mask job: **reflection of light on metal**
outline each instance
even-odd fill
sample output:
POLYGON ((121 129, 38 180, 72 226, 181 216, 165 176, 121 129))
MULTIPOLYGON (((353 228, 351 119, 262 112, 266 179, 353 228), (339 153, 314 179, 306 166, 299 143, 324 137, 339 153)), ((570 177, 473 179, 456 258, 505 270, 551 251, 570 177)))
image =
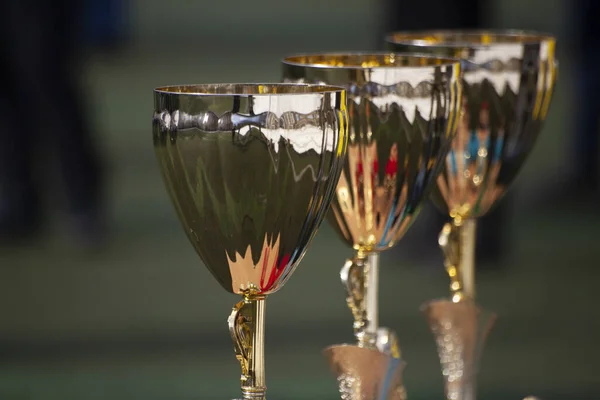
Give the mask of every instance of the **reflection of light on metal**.
POLYGON ((551 42, 547 43, 544 43, 543 50, 545 53, 548 64, 547 72, 545 78, 545 83, 547 88, 547 92, 544 98, 544 101, 540 115, 540 117, 543 121, 545 119, 550 105, 555 82, 557 74, 558 63, 555 58, 555 42, 551 42))
POLYGON ((426 309, 431 329, 435 335, 448 399, 467 400, 475 398, 476 377, 479 352, 491 324, 473 302, 475 295, 475 265, 474 261, 476 218, 485 215, 503 194, 521 167, 539 134, 549 106, 556 78, 555 38, 548 36, 515 32, 448 32, 402 33, 389 35, 389 42, 394 50, 407 52, 424 50, 434 54, 452 55, 465 59, 464 81, 465 101, 464 113, 443 174, 439 178, 434 200, 453 220, 442 229, 438 242, 444 254, 446 268, 450 279, 451 301, 437 301, 429 304, 426 309))
POLYGON ((522 43, 494 43, 487 46, 478 47, 477 50, 469 60, 470 61, 477 64, 484 64, 492 60, 497 60, 503 63, 508 63, 512 60, 522 58, 523 47, 522 43))
POLYGON ((155 109, 152 123, 154 146, 166 187, 185 231, 204 264, 225 290, 240 295, 243 299, 236 304, 228 320, 229 328, 241 369, 240 382, 243 400, 264 399, 266 390, 264 363, 264 329, 265 297, 282 287, 300 261, 325 216, 343 166, 347 144, 347 117, 342 89, 291 85, 234 85, 222 84, 174 87, 155 91, 155 109), (267 97, 255 109, 252 101, 257 91, 267 97), (274 157, 273 150, 277 144, 280 153, 274 157), (300 90, 311 94, 297 94, 300 90))
POLYGON ((403 386, 392 383, 399 372, 393 366, 389 376, 383 368, 375 369, 377 359, 386 366, 393 362, 391 354, 398 355, 394 362, 398 363, 400 354, 397 342, 382 340, 383 330, 378 328, 377 307, 378 253, 391 247, 402 237, 417 215, 442 164, 456 130, 456 123, 460 111, 461 69, 458 60, 417 56, 391 55, 385 54, 326 54, 291 57, 284 60, 284 80, 290 82, 323 82, 347 87, 349 100, 350 138, 344 171, 338 184, 337 196, 331 208, 333 227, 356 252, 356 256, 346 262, 340 274, 347 293, 347 302, 354 317, 354 330, 358 346, 335 346, 326 351, 327 357, 339 358, 334 361, 336 377, 342 376, 340 389, 343 397, 358 389, 348 387, 351 383, 364 389, 352 400, 405 399, 403 386))
MULTIPOLYGON (((381 68, 375 68, 368 70, 369 81, 381 85, 388 85, 391 83, 405 82, 409 84, 414 88, 428 79, 424 75, 423 68, 400 67, 394 68, 395 67, 385 68, 381 68)), ((429 76, 429 81, 433 82, 435 79, 433 71, 432 69, 430 78, 429 76)))
POLYGON ((323 108, 321 96, 315 96, 309 93, 307 94, 298 94, 293 96, 285 95, 259 96, 252 97, 252 108, 255 114, 260 114, 264 112, 271 112, 280 115, 283 113, 293 109, 295 112, 300 113, 308 114, 323 108))
POLYGON ((503 95, 508 88, 513 92, 517 92, 520 84, 520 72, 504 72, 500 73, 492 71, 488 71, 482 68, 465 73, 464 78, 466 82, 472 85, 481 83, 485 80, 489 81, 497 92, 498 94, 503 95))
POLYGON ((423 118, 427 119, 432 113, 434 103, 429 95, 427 98, 412 98, 414 99, 401 98, 396 95, 392 94, 386 96, 373 98, 371 100, 374 105, 378 107, 381 113, 389 113, 391 105, 400 105, 409 122, 414 124, 417 113, 423 118))

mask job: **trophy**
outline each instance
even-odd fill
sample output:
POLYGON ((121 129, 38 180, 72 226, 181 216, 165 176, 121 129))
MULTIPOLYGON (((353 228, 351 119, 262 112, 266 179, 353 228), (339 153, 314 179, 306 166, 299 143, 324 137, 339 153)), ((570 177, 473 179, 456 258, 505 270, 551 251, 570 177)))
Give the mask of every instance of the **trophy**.
POLYGON ((459 121, 457 133, 432 197, 435 204, 452 218, 444 227, 439 235, 439 244, 445 256, 445 267, 450 278, 451 299, 433 301, 425 305, 423 309, 437 343, 445 384, 446 398, 454 400, 474 400, 478 365, 484 343, 496 317, 475 304, 475 239, 476 219, 490 210, 504 194, 532 149, 541 129, 549 108, 556 79, 555 40, 552 36, 517 31, 484 32, 432 31, 393 33, 385 39, 392 50, 400 52, 418 51, 441 56, 450 56, 463 59, 463 114, 459 121))
POLYGON ((283 60, 283 81, 340 85, 348 90, 349 134, 348 154, 328 216, 332 225, 344 242, 355 251, 354 257, 346 261, 341 271, 341 278, 347 294, 347 303, 353 315, 356 345, 337 345, 325 349, 324 354, 338 380, 341 396, 345 399, 403 399, 405 395, 401 377, 403 365, 396 334, 387 328, 380 328, 378 322, 378 293, 379 253, 396 245, 414 221, 439 176, 456 130, 461 102, 460 62, 454 59, 440 57, 383 53, 348 53, 344 54, 319 54, 291 56, 283 60))
POLYGON ((323 85, 281 84, 208 84, 161 87, 154 91, 153 137, 156 153, 167 189, 187 236, 205 265, 224 289, 243 298, 233 309, 228 321, 237 359, 241 365, 241 387, 243 399, 264 400, 266 391, 264 356, 265 314, 265 298, 283 286, 304 255, 328 209, 343 167, 347 146, 348 120, 345 89, 323 85))

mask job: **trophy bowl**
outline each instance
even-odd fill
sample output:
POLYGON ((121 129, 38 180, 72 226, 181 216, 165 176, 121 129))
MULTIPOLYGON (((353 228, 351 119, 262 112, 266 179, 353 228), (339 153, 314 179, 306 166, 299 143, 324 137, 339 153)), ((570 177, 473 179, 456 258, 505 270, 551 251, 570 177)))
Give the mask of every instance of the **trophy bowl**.
POLYGON ((235 305, 227 323, 242 370, 241 385, 243 399, 264 399, 266 392, 264 364, 264 321, 266 296, 280 289, 293 272, 305 253, 328 209, 341 173, 346 152, 348 122, 345 90, 339 87, 301 84, 207 84, 160 87, 154 91, 153 137, 155 150, 166 187, 187 236, 203 263, 226 291, 242 296, 242 300, 235 305))

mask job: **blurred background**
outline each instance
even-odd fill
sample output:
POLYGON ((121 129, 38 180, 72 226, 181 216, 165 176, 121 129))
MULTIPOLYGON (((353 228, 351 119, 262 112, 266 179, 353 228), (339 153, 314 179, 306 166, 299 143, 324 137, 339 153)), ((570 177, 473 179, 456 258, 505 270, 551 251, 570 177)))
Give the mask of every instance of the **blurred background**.
MULTIPOLYGON (((557 34, 561 72, 558 89, 542 136, 496 218, 484 223, 479 247, 478 298, 482 305, 497 312, 500 317, 488 340, 480 375, 480 399, 520 399, 531 393, 548 400, 600 399, 598 372, 600 321, 594 294, 600 275, 599 216, 597 197, 597 101, 586 93, 596 94, 598 42, 591 17, 599 15, 595 0, 379 1, 354 0, 254 1, 158 0, 7 0, 2 16, 0 194, 0 399, 30 400, 77 399, 228 399, 239 394, 239 370, 225 322, 237 298, 224 292, 203 267, 181 229, 157 169, 151 141, 152 88, 164 84, 280 80, 280 59, 291 52, 383 49, 383 32, 394 29, 482 27, 534 29, 557 34)), ((346 307, 338 272, 350 252, 325 223, 299 269, 283 290, 268 301, 266 350, 269 397, 283 399, 338 399, 336 383, 319 351, 330 344, 352 341, 351 316, 346 307)), ((435 242, 443 221, 428 207, 398 248, 382 256, 380 322, 397 330, 408 366, 404 375, 410 399, 443 398, 442 383, 434 341, 418 308, 424 301, 448 295, 448 280, 435 242)))

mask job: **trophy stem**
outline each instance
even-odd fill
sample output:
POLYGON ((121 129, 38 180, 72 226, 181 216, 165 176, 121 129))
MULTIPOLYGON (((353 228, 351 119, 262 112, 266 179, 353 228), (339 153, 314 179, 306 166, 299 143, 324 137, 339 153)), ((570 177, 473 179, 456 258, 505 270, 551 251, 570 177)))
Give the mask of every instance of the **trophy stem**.
POLYGON ((379 328, 378 319, 379 269, 379 260, 380 256, 377 252, 369 254, 366 266, 367 283, 366 302, 366 314, 368 323, 365 330, 368 335, 373 335, 377 336, 378 326, 379 328))
POLYGON ((466 298, 474 300, 475 296, 475 255, 476 233, 476 220, 472 218, 463 218, 457 214, 450 223, 445 224, 439 236, 438 243, 444 254, 445 258, 444 263, 448 274, 450 278, 450 287, 453 301, 458 302, 466 298))
POLYGON ((341 279, 347 293, 347 303, 354 317, 354 333, 360 347, 371 348, 376 348, 378 324, 378 279, 379 257, 378 253, 373 253, 367 256, 364 252, 358 251, 356 257, 346 262, 340 273, 341 279))
POLYGON ((264 357, 265 315, 265 296, 245 295, 242 301, 236 304, 228 320, 229 329, 233 341, 237 359, 240 363, 242 372, 241 377, 241 388, 244 400, 264 400, 266 395, 266 387, 264 357))
POLYGON ((462 276, 463 288, 465 295, 474 300, 475 298, 475 260, 476 238, 476 219, 472 218, 467 218, 462 221, 460 240, 461 250, 461 254, 459 270, 462 276))

